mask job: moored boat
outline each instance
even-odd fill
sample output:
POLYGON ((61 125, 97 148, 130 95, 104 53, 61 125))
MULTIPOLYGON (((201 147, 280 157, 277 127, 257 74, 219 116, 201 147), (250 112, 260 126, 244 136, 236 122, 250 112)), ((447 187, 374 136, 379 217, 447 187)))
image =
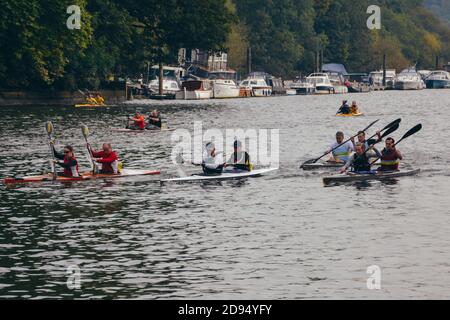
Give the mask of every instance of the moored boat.
POLYGON ((425 84, 420 75, 416 72, 415 68, 404 69, 400 74, 399 73, 395 80, 395 89, 400 90, 421 90, 425 88, 425 84))
POLYGON ((192 100, 196 100, 209 99, 212 97, 212 89, 211 84, 209 80, 187 80, 182 83, 182 90, 176 94, 176 99, 192 100))
POLYGON ((209 73, 209 79, 211 80, 212 88, 212 98, 218 99, 225 98, 234 98, 239 97, 240 93, 240 88, 236 84, 235 80, 236 76, 236 72, 231 70, 226 70, 222 71, 213 71, 209 73))
POLYGON ((425 79, 426 87, 430 89, 439 89, 450 88, 450 73, 446 71, 437 70, 439 71, 434 71, 429 74, 425 79))
POLYGON ((240 88, 246 90, 250 90, 252 96, 255 97, 267 97, 272 95, 272 87, 267 84, 264 78, 260 77, 249 77, 244 80, 239 84, 240 88))

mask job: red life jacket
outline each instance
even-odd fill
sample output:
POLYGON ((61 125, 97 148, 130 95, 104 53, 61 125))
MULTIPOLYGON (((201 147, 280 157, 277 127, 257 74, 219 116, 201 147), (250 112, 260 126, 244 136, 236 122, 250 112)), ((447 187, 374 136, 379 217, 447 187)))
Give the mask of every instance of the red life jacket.
MULTIPOLYGON (((74 157, 71 158, 77 162, 76 166, 73 166, 69 168, 64 168, 64 176, 67 177, 79 177, 78 164, 78 162, 76 158, 74 157)), ((64 157, 64 164, 69 164, 69 159, 66 157, 64 157)))
POLYGON ((397 171, 399 168, 399 157, 397 151, 388 151, 384 148, 381 153, 382 154, 381 161, 381 170, 386 171, 397 171))

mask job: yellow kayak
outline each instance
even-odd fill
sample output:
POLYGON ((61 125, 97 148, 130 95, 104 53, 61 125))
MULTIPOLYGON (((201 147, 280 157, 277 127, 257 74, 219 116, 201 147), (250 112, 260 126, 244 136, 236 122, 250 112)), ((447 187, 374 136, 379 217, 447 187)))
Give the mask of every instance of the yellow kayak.
POLYGON ((336 114, 337 117, 353 117, 362 116, 365 114, 361 113, 352 113, 350 114, 336 114))
POLYGON ((85 107, 89 108, 96 107, 108 107, 107 105, 103 104, 76 104, 75 107, 85 107))

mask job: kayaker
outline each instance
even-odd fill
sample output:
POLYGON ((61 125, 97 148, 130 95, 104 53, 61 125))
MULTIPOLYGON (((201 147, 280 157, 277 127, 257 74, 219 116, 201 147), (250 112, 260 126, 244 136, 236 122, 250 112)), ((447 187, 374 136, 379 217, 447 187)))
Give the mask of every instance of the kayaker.
POLYGON ((234 167, 236 169, 246 171, 251 171, 253 166, 252 165, 250 161, 250 157, 248 153, 246 151, 242 151, 242 144, 239 140, 235 140, 233 147, 234 147, 234 151, 230 158, 226 164, 225 167, 230 166, 234 167))
POLYGON ((78 164, 78 162, 73 152, 73 147, 68 145, 64 147, 63 152, 64 153, 57 152, 53 144, 53 142, 51 142, 52 147, 55 158, 59 160, 64 160, 62 161, 64 162, 54 161, 54 163, 60 166, 64 169, 63 173, 59 173, 58 175, 60 176, 69 177, 79 177, 78 164))
POLYGON ((331 153, 332 152, 329 162, 338 163, 345 163, 349 160, 350 155, 354 150, 354 145, 349 141, 342 145, 341 144, 343 143, 344 139, 344 133, 340 131, 336 133, 336 140, 330 147, 327 151, 327 153, 331 153))
POLYGON ((144 130, 145 128, 145 118, 137 111, 136 110, 134 117, 133 117, 128 120, 134 122, 131 124, 129 123, 127 127, 127 129, 136 130, 144 130))
POLYGON ((89 144, 89 148, 91 152, 95 162, 100 163, 102 167, 99 173, 104 174, 119 174, 119 163, 117 154, 112 150, 112 146, 108 143, 104 143, 102 147, 102 151, 96 151, 92 149, 89 144))
POLYGON ((160 129, 162 128, 162 122, 161 115, 160 111, 159 111, 155 109, 149 115, 147 120, 147 124, 145 127, 145 129, 151 130, 160 129))
POLYGON ((343 100, 342 104, 337 113, 338 114, 350 114, 350 108, 347 103, 347 100, 343 100))
POLYGON ((350 107, 350 113, 353 114, 358 114, 359 112, 359 108, 356 102, 357 101, 353 101, 351 106, 350 107))
POLYGON ((366 151, 364 145, 358 142, 356 146, 355 152, 351 155, 345 166, 341 169, 341 173, 345 173, 349 168, 352 168, 352 172, 359 173, 371 173, 371 169, 370 158, 378 158, 382 155, 376 150, 370 149, 366 151))
MULTIPOLYGON (((363 144, 366 151, 368 149, 376 143, 377 143, 377 140, 375 139, 366 140, 366 133, 363 131, 359 131, 357 136, 358 142, 359 143, 363 144)), ((355 140, 352 136, 351 140, 354 147, 355 150, 356 142, 355 144, 355 140)), ((377 133, 380 139, 381 137, 381 136, 377 131, 377 133)))
POLYGON ((395 140, 390 137, 386 139, 385 143, 385 147, 381 152, 381 165, 378 169, 378 171, 390 171, 390 172, 399 170, 399 165, 401 160, 403 160, 403 157, 399 150, 396 149, 395 144, 395 140))
POLYGON ((224 164, 222 163, 217 164, 217 160, 216 156, 217 156, 215 147, 214 143, 210 142, 208 142, 205 147, 205 150, 202 163, 202 168, 204 173, 208 175, 219 175, 223 172, 224 164))

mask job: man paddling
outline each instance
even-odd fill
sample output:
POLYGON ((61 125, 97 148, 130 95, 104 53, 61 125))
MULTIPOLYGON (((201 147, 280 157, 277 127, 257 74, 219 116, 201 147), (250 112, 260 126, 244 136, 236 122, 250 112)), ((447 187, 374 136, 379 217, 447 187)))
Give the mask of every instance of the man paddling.
POLYGON ((377 158, 382 155, 375 149, 374 151, 373 149, 365 150, 364 145, 358 142, 356 145, 355 153, 353 153, 345 165, 339 172, 344 173, 350 168, 352 168, 352 172, 359 173, 371 173, 371 167, 370 158, 377 158))
POLYGON ((352 143, 353 142, 347 141, 346 143, 342 144, 344 140, 344 133, 340 131, 336 133, 336 142, 333 143, 327 151, 327 154, 332 152, 332 154, 329 161, 327 162, 340 163, 346 163, 348 160, 352 151, 354 151, 354 147, 352 143))
MULTIPOLYGON (((357 136, 358 142, 359 143, 364 145, 365 150, 367 150, 377 142, 377 140, 376 139, 372 139, 366 140, 366 133, 363 131, 359 131, 357 136)), ((355 140, 352 136, 351 140, 354 147, 356 146, 355 140)), ((378 137, 381 138, 381 136, 380 132, 377 132, 378 137)))
POLYGON ((78 164, 78 162, 74 155, 73 151, 73 147, 68 145, 64 147, 63 152, 64 153, 57 152, 54 146, 53 142, 50 142, 52 147, 55 158, 59 160, 63 160, 63 162, 55 161, 53 162, 56 164, 60 166, 64 169, 63 173, 58 174, 59 176, 68 177, 79 177, 78 164))
POLYGON ((147 124, 145 127, 145 129, 150 130, 157 130, 162 128, 162 122, 161 115, 159 111, 155 109, 150 113, 148 118, 147 120, 147 124))
POLYGON ((226 164, 220 163, 218 165, 216 156, 217 156, 215 147, 214 143, 210 142, 208 142, 205 147, 205 150, 203 158, 202 165, 203 172, 207 175, 220 175, 223 171, 224 165, 226 164))
POLYGON ((133 122, 132 124, 128 124, 127 129, 136 130, 144 130, 145 128, 145 118, 137 111, 136 110, 134 117, 133 117, 128 120, 133 122))
POLYGON ((102 167, 99 173, 104 174, 119 174, 119 163, 117 154, 112 150, 112 146, 108 143, 104 143, 101 151, 96 151, 92 149, 89 144, 89 148, 93 157, 95 158, 94 161, 101 164, 102 167))
POLYGON ((389 172, 400 170, 399 169, 400 160, 403 160, 403 157, 399 150, 396 149, 395 144, 395 140, 390 137, 385 140, 385 148, 381 152, 381 167, 378 168, 378 171, 389 172))
POLYGON ((253 166, 252 165, 250 161, 250 157, 248 153, 246 151, 242 151, 242 144, 240 141, 236 140, 234 143, 234 151, 230 158, 225 166, 231 166, 235 168, 236 169, 246 171, 252 171, 253 166))
POLYGON ((347 103, 347 100, 343 100, 342 104, 337 113, 338 114, 350 114, 350 107, 347 103))

